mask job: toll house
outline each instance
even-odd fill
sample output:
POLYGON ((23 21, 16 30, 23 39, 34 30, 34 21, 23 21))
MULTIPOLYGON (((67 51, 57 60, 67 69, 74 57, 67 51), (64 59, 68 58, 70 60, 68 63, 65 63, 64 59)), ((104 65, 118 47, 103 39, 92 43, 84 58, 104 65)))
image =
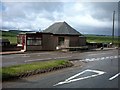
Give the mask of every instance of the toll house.
POLYGON ((33 50, 56 50, 64 48, 73 47, 85 46, 86 44, 86 37, 84 36, 69 25, 65 22, 59 22, 55 23, 47 28, 48 29, 43 30, 43 32, 36 32, 26 33, 22 33, 17 36, 18 46, 22 46, 22 50, 26 51, 33 50))

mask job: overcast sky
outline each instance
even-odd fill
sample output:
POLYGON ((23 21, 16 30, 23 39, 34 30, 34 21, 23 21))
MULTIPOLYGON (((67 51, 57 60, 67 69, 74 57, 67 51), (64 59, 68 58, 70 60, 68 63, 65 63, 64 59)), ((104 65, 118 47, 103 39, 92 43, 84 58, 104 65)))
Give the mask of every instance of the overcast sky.
POLYGON ((4 2, 0 3, 1 8, 0 13, 2 18, 0 18, 0 25, 2 29, 17 29, 19 28, 21 30, 33 30, 38 31, 39 29, 43 30, 45 29, 52 24, 56 22, 61 22, 65 21, 75 29, 81 33, 84 34, 96 34, 111 35, 112 29, 112 14, 114 10, 116 11, 115 18, 115 30, 117 35, 118 33, 118 10, 118 3, 116 2, 4 2))

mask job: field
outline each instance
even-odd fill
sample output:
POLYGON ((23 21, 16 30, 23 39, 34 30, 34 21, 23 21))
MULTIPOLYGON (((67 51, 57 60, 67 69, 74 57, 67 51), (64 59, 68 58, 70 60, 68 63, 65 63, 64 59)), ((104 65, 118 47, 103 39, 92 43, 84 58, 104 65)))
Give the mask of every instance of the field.
MULTIPOLYGON (((103 36, 89 35, 85 35, 87 39, 87 42, 92 42, 105 43, 111 43, 112 41, 112 36, 103 36)), ((119 42, 120 44, 119 38, 120 40, 120 37, 115 36, 114 39, 114 43, 118 44, 119 42)))
MULTIPOLYGON (((108 43, 112 42, 112 37, 110 36, 104 36, 92 35, 86 34, 88 35, 83 35, 86 36, 87 40, 87 42, 93 42, 104 43, 108 43)), ((3 32, 0 32, 2 38, 9 39, 11 43, 11 44, 16 43, 17 43, 17 36, 18 32, 16 33, 17 32, 12 32, 6 31, 8 32, 5 31, 1 31, 3 32)), ((114 41, 115 44, 120 44, 120 40, 119 42, 120 37, 115 36, 114 41)))
POLYGON ((17 34, 15 33, 4 31, 1 32, 0 30, 0 38, 8 39, 12 45, 13 43, 16 44, 17 42, 17 34))

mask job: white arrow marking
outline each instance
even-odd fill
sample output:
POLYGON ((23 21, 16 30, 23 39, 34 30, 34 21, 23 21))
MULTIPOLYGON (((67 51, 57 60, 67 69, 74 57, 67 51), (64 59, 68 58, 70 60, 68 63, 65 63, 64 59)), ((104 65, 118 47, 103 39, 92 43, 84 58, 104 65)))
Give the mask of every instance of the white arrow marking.
POLYGON ((111 80, 112 80, 120 75, 120 73, 117 74, 112 77, 108 79, 111 80))
POLYGON ((87 70, 81 72, 69 78, 64 81, 58 83, 52 86, 55 86, 63 84, 72 82, 76 81, 90 78, 95 77, 99 75, 101 75, 105 73, 106 72, 94 70, 87 69, 87 70), (88 76, 75 79, 72 79, 84 73, 87 72, 91 72, 98 73, 93 75, 88 76))

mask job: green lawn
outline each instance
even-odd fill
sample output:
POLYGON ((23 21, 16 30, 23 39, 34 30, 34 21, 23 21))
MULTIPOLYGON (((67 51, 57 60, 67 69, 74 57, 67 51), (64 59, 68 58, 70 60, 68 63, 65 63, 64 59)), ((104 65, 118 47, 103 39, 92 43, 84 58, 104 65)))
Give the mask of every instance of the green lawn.
POLYGON ((59 67, 58 66, 70 64, 71 63, 67 60, 51 60, 51 61, 37 62, 36 62, 29 64, 25 64, 13 66, 6 67, 0 68, 0 73, 2 73, 2 77, 5 78, 7 78, 13 76, 18 76, 18 75, 33 71, 38 70, 43 70, 55 67, 59 67))

